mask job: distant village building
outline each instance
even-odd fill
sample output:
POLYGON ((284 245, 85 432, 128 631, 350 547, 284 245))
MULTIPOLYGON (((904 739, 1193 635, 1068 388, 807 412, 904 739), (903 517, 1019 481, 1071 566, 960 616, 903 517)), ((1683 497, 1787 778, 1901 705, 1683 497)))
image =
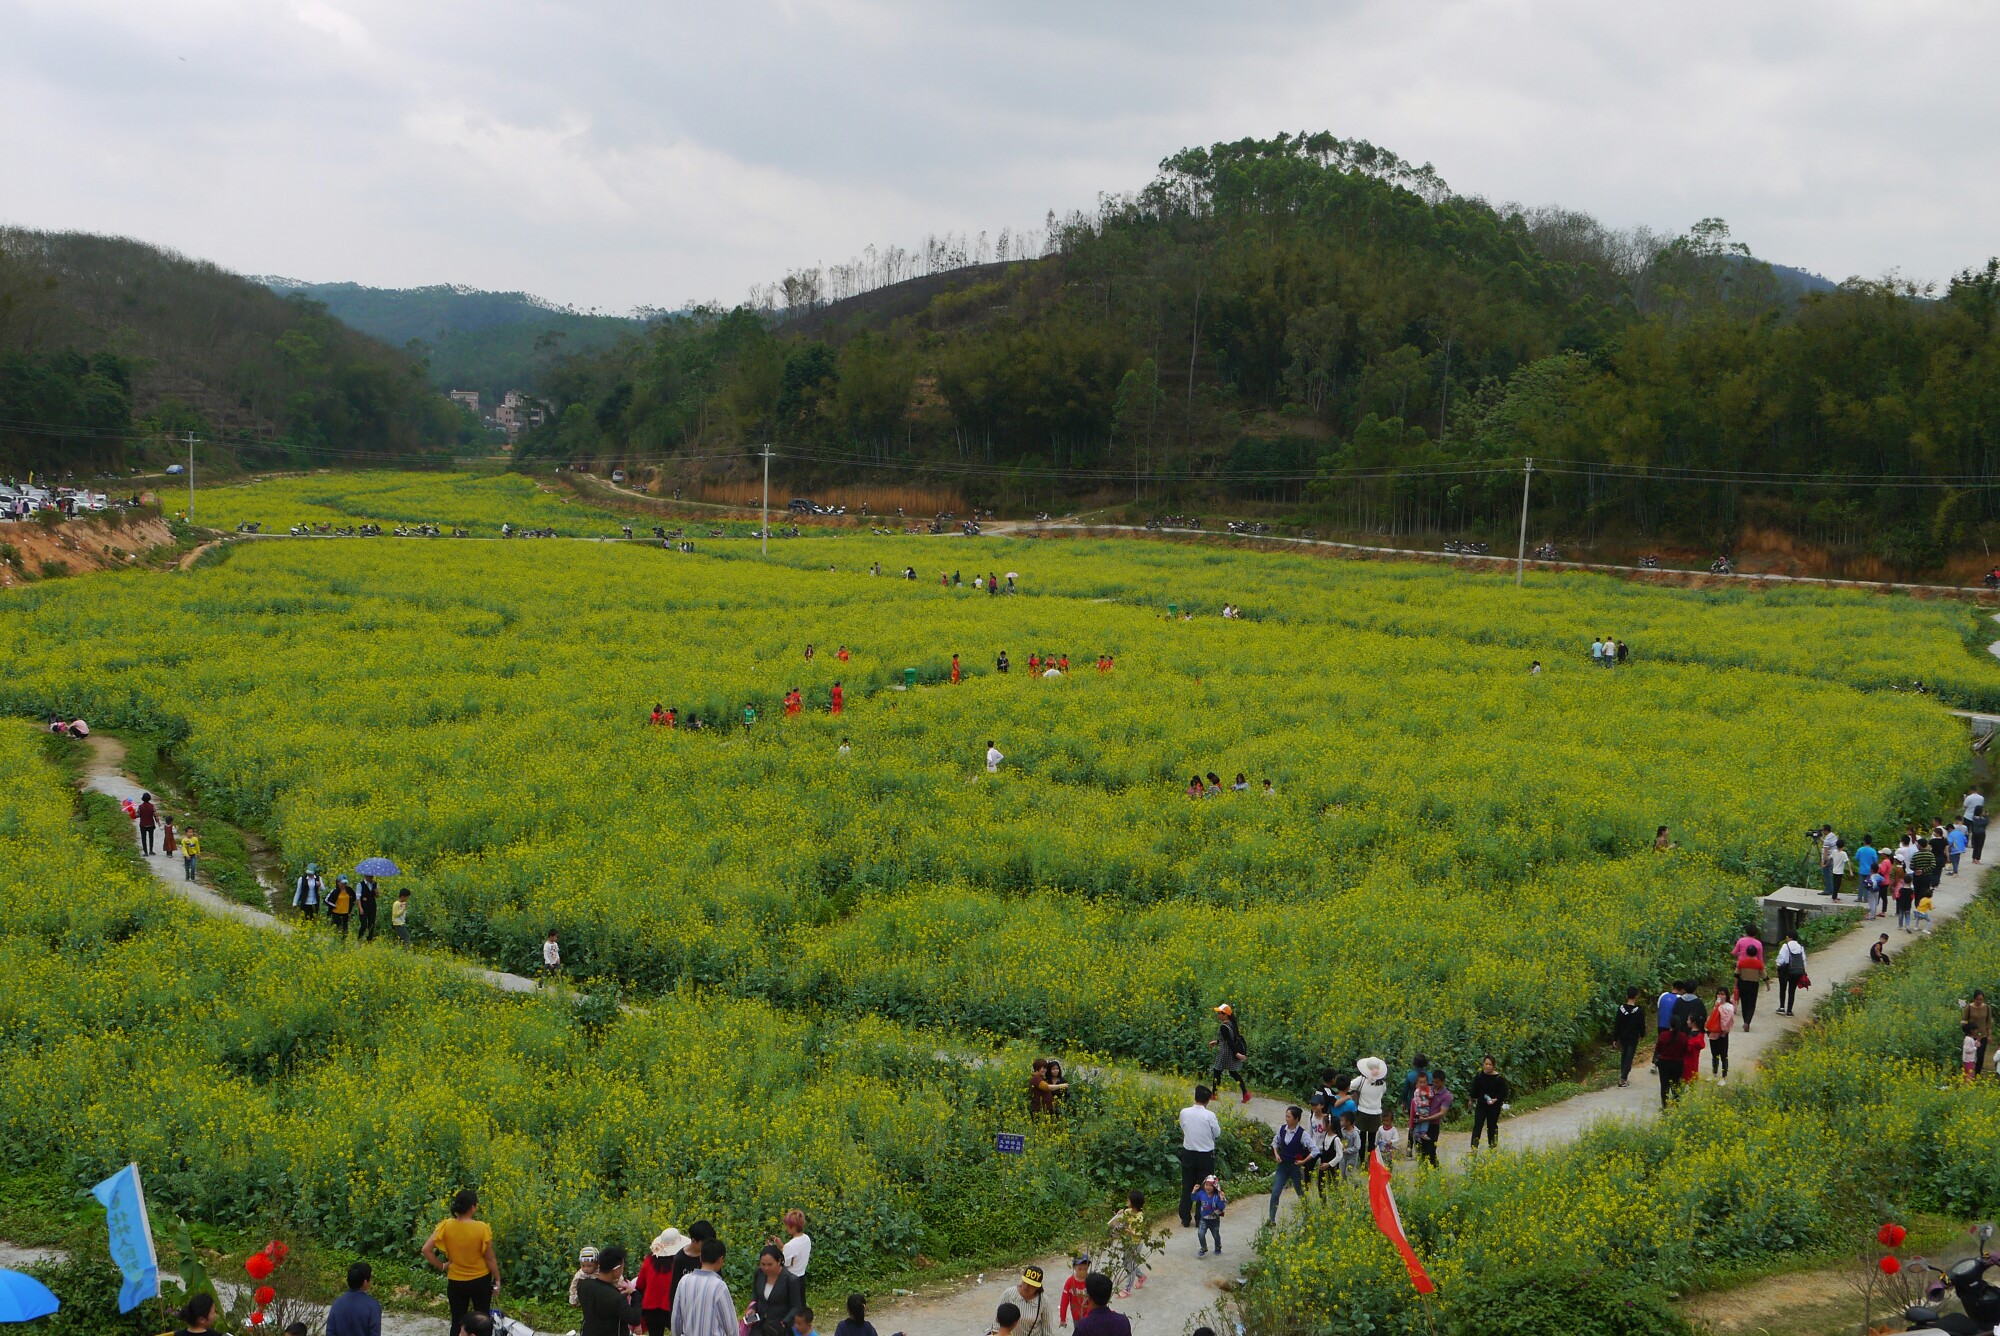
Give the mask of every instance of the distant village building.
POLYGON ((508 390, 495 413, 495 420, 505 431, 510 444, 516 440, 522 430, 543 425, 545 418, 544 409, 520 390, 508 390))
POLYGON ((475 413, 481 412, 480 393, 476 390, 451 390, 448 395, 451 400, 462 405, 475 413))

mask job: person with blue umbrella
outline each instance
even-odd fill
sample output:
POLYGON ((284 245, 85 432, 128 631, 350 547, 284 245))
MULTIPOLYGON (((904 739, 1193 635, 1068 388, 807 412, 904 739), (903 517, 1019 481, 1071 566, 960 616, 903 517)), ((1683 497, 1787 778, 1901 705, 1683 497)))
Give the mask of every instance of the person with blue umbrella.
POLYGON ((357 864, 356 871, 360 878, 356 899, 359 919, 358 939, 365 942, 375 940, 379 893, 378 877, 400 875, 400 869, 390 860, 383 857, 370 857, 357 864))
POLYGON ((0 1270, 0 1323, 8 1324, 29 1322, 55 1313, 60 1306, 58 1298, 37 1279, 25 1273, 9 1270, 0 1270))

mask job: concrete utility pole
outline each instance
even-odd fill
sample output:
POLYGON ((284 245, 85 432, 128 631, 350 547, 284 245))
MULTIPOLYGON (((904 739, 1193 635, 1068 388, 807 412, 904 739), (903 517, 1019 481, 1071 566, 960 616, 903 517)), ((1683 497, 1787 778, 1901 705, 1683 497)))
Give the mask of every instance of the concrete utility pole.
POLYGON ((195 474, 194 449, 196 437, 190 430, 187 434, 188 456, 188 474, 189 496, 187 512, 187 522, 192 525, 194 518, 195 474))
POLYGON ((770 445, 766 443, 760 452, 763 463, 763 516, 761 540, 761 556, 768 560, 769 502, 769 479, 770 461, 773 455, 770 445))
POLYGON ((1524 459, 1524 484, 1519 541, 1517 552, 1517 587, 1522 586, 1524 574, 1526 526, 1528 517, 1529 491, 1533 468, 1531 456, 1524 459))

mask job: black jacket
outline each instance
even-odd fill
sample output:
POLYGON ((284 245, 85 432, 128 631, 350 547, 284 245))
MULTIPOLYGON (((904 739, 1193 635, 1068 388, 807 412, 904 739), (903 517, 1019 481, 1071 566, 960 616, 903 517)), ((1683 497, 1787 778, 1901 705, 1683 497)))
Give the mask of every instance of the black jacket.
POLYGON ((1614 1038, 1621 1041, 1639 1039, 1643 1036, 1647 1010, 1643 1005, 1620 1004, 1614 1024, 1614 1038))
POLYGON ((781 1269, 776 1279, 767 1283, 760 1267, 753 1282, 752 1297, 758 1316, 757 1330, 765 1336, 788 1336, 791 1330, 793 1314, 803 1306, 799 1280, 787 1270, 781 1269))
POLYGON ((636 1299, 629 1300, 612 1283, 597 1277, 587 1277, 577 1284, 578 1305, 583 1317, 580 1326, 580 1336, 622 1336, 627 1327, 641 1324, 644 1320, 636 1299))

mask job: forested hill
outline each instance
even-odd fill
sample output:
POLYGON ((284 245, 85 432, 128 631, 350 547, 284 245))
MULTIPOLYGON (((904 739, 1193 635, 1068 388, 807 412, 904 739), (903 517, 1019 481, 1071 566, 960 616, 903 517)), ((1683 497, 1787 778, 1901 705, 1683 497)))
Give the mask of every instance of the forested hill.
POLYGON ((394 290, 347 282, 317 283, 265 276, 257 280, 283 295, 299 295, 323 304, 329 313, 356 329, 402 348, 415 340, 430 369, 431 383, 440 390, 465 389, 478 390, 488 406, 510 389, 540 390, 540 374, 558 357, 606 349, 622 337, 641 333, 650 314, 642 311, 625 317, 578 311, 523 292, 494 292, 446 284, 394 290))
POLYGON ((715 453, 765 440, 821 460, 816 477, 893 478, 892 466, 954 479, 977 498, 1142 495, 1148 505, 1226 496, 1279 502, 1338 526, 1470 533, 1498 529, 1520 504, 1519 456, 1558 461, 1535 491, 1536 529, 1546 536, 1594 538, 1607 529, 1697 536, 1722 546, 1749 524, 1867 548, 1900 565, 1920 565, 1993 529, 1995 488, 1869 487, 1877 475, 1986 476, 2000 470, 2000 271, 1977 256, 1943 294, 1854 279, 1834 289, 1759 261, 1712 218, 1677 236, 1614 230, 1577 211, 1499 207, 1454 193, 1435 173, 1367 144, 1313 134, 1189 149, 1167 159, 1146 189, 1052 224, 1029 258, 916 281, 827 306, 818 273, 791 275, 786 306, 701 311, 661 322, 646 338, 562 363, 544 380, 558 413, 532 449, 552 456, 643 459, 715 453), (1694 470, 1853 476, 1853 485, 1691 480, 1694 470))
POLYGON ((259 283, 138 241, 89 234, 0 229, 0 473, 56 469, 85 473, 117 468, 161 455, 163 436, 197 432, 209 457, 260 464, 358 460, 388 463, 437 455, 459 441, 477 439, 477 425, 430 387, 420 360, 346 326, 310 299, 281 297, 259 283))

